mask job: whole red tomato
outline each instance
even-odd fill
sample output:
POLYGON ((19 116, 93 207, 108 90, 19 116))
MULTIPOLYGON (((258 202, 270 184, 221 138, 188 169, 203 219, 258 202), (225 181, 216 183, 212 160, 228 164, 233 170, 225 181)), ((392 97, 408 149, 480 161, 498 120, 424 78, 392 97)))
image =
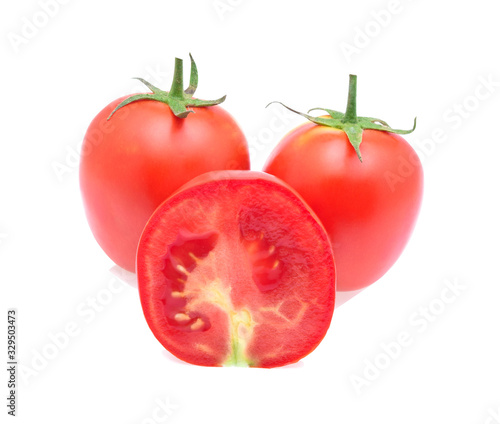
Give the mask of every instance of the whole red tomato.
POLYGON ((417 154, 403 138, 393 133, 404 134, 412 131, 393 130, 383 121, 373 118, 356 117, 356 76, 351 76, 348 106, 345 114, 326 109, 328 116, 317 117, 301 114, 312 121, 289 132, 275 149, 265 166, 264 171, 275 175, 297 190, 321 220, 331 240, 337 268, 337 290, 342 291, 356 290, 368 286, 384 275, 402 253, 415 225, 423 193, 423 170, 417 154))
POLYGON ((196 176, 212 170, 237 169, 249 170, 249 156, 246 139, 234 119, 217 104, 225 100, 206 101, 192 98, 198 79, 196 66, 191 57, 191 78, 189 88, 184 92, 182 88, 182 60, 177 58, 173 84, 170 92, 164 92, 143 81, 154 93, 141 94, 116 100, 103 109, 90 124, 83 143, 80 167, 80 183, 86 215, 91 229, 99 245, 116 264, 134 273, 136 251, 141 233, 147 221, 158 205, 182 185, 196 176))

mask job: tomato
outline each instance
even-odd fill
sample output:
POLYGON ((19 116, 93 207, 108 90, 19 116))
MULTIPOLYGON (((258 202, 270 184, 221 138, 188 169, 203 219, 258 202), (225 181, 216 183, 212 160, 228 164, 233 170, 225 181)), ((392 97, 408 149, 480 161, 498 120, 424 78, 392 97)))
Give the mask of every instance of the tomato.
MULTIPOLYGON (((273 151, 263 170, 274 175, 286 182, 300 194, 317 215, 324 226, 331 240, 337 267, 337 291, 359 290, 371 284, 384 275, 399 257, 409 239, 416 222, 423 194, 423 170, 417 154, 401 136, 390 132, 406 133, 410 131, 391 130, 384 121, 372 118, 357 118, 353 122, 338 112, 327 110, 329 115, 316 118, 301 114, 314 122, 301 125, 286 135, 273 151), (357 124, 362 127, 353 130, 357 124)), ((350 92, 351 109, 353 100, 350 92)))
POLYGON ((234 119, 217 104, 224 99, 213 101, 201 101, 191 97, 197 82, 196 66, 192 60, 191 84, 186 93, 178 90, 182 85, 182 61, 177 60, 173 86, 168 94, 145 82, 153 90, 153 94, 143 94, 116 100, 103 109, 90 124, 83 143, 80 167, 80 184, 87 218, 91 229, 99 245, 116 264, 130 271, 135 272, 135 256, 139 239, 145 224, 157 206, 182 185, 196 176, 212 170, 233 169, 249 169, 249 156, 246 139, 234 119))
POLYGON ((140 297, 145 317, 153 333, 163 346, 175 356, 192 364, 208 366, 235 365, 270 368, 296 362, 316 348, 325 335, 332 317, 335 299, 335 266, 328 235, 311 210, 290 187, 276 178, 260 172, 246 171, 219 171, 205 174, 191 181, 160 205, 146 225, 137 250, 137 272, 140 297))

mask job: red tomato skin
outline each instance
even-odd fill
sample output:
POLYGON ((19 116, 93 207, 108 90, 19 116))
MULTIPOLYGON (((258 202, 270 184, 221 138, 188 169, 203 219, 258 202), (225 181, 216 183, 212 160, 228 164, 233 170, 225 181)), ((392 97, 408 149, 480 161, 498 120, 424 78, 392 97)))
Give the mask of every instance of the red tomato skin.
POLYGON ((337 267, 337 291, 358 290, 368 286, 383 276, 399 257, 408 241, 415 225, 423 196, 423 169, 417 154, 401 136, 383 131, 364 130, 360 149, 363 161, 359 160, 344 131, 309 123, 305 123, 288 133, 272 153, 263 170, 277 176, 294 188, 305 200, 321 220, 331 240, 337 267))
POLYGON ((175 117, 167 105, 157 101, 141 100, 121 108, 107 121, 109 115, 119 103, 129 96, 125 96, 112 102, 99 113, 90 124, 84 139, 80 164, 80 184, 85 211, 91 230, 99 245, 116 264, 129 271, 135 272, 135 255, 141 233, 147 221, 158 205, 182 185, 196 176, 212 170, 235 169, 247 170, 250 166, 247 142, 243 133, 229 113, 219 106, 193 108, 194 112, 184 119, 175 117))

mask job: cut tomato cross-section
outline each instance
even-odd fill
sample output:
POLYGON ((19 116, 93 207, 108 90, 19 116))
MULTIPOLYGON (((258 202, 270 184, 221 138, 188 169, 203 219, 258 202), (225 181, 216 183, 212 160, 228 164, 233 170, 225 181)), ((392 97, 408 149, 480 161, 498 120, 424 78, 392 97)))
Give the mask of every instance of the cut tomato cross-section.
POLYGON ((137 252, 137 271, 141 301, 146 319, 155 336, 167 350, 179 358, 193 364, 209 366, 233 365, 259 367, 276 367, 296 362, 316 348, 325 335, 332 317, 335 299, 335 266, 331 247, 326 232, 311 210, 292 189, 275 177, 263 173, 246 171, 216 171, 197 177, 180 189, 157 209, 144 229, 137 252))

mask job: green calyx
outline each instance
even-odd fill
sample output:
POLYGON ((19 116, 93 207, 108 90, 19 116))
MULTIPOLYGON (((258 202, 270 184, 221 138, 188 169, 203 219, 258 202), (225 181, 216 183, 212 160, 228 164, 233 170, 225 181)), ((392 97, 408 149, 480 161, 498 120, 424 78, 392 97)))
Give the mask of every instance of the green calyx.
POLYGON ((321 110, 326 112, 330 117, 314 117, 307 114, 294 110, 280 102, 270 102, 280 104, 289 110, 302 116, 316 124, 338 129, 345 132, 359 159, 362 163, 362 159, 359 147, 362 141, 363 129, 369 129, 389 132, 397 134, 408 134, 414 131, 416 127, 416 117, 414 120, 413 128, 409 130, 399 130, 391 128, 386 122, 380 119, 367 117, 358 117, 356 111, 357 75, 349 75, 349 91, 346 112, 344 113, 324 108, 314 108, 309 110, 308 113, 314 110, 321 110))
POLYGON ((168 105, 176 117, 181 118, 185 118, 194 111, 187 107, 201 107, 217 105, 225 101, 226 95, 216 100, 205 100, 195 99, 192 97, 196 90, 198 85, 198 74, 197 67, 190 53, 191 66, 190 79, 190 83, 187 89, 183 90, 183 59, 175 58, 175 64, 173 82, 169 92, 161 90, 148 82, 141 78, 135 78, 147 86, 153 93, 132 95, 123 101, 115 108, 107 119, 109 120, 117 110, 131 103, 142 100, 154 100, 162 102, 168 105))

